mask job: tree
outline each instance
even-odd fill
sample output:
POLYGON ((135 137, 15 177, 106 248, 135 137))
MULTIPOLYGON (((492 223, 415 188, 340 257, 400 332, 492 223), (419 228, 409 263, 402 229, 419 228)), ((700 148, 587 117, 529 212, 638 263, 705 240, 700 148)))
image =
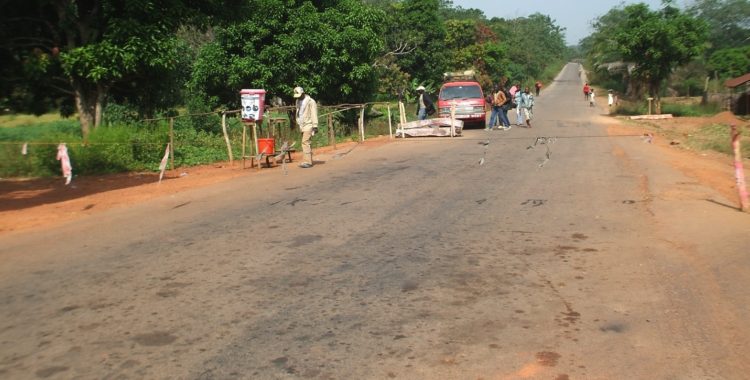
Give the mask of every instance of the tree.
POLYGON ((494 18, 489 21, 489 25, 498 37, 498 42, 503 48, 507 57, 507 62, 504 62, 504 73, 514 82, 532 81, 539 78, 546 67, 561 60, 566 50, 563 33, 564 29, 556 25, 554 21, 548 16, 537 13, 529 16, 509 20, 498 18, 494 18))
POLYGON ((447 59, 448 53, 444 44, 446 35, 444 23, 440 15, 440 0, 405 0, 401 3, 400 12, 393 15, 395 21, 414 41, 416 48, 411 54, 400 56, 397 63, 404 71, 421 83, 430 81, 439 82, 447 68, 447 59))
MULTIPOLYGON (((227 2, 213 1, 196 2, 175 0, 105 1, 86 1, 15 0, 3 2, 0 34, 5 42, 2 47, 4 62, 15 68, 16 73, 28 72, 29 65, 33 65, 36 76, 63 75, 47 78, 58 92, 70 94, 75 100, 83 135, 87 136, 90 129, 100 125, 105 102, 111 89, 117 82, 153 77, 142 73, 157 73, 174 69, 178 60, 175 33, 182 24, 205 25, 211 15, 228 15, 227 11, 237 7, 238 1, 227 2)), ((11 84, 6 91, 15 87, 11 84)))
POLYGON ((321 103, 345 103, 365 101, 371 97, 376 85, 374 61, 383 50, 382 29, 384 13, 358 0, 327 1, 316 5, 311 1, 259 0, 254 2, 254 11, 241 21, 215 30, 215 40, 203 46, 195 63, 188 87, 208 109, 237 106, 239 89, 249 87, 266 89, 268 97, 277 96, 291 102, 292 88, 301 86, 321 103))
POLYGON ((709 68, 713 71, 715 71, 720 78, 729 78, 738 77, 747 73, 750 68, 750 46, 747 46, 739 48, 729 48, 716 51, 709 57, 708 64, 709 68))
POLYGON ((688 63, 692 59, 702 53, 706 46, 708 28, 704 22, 678 10, 667 3, 661 11, 652 11, 643 3, 626 6, 623 10, 624 21, 616 25, 612 33, 612 38, 624 60, 636 63, 634 74, 646 83, 650 94, 655 99, 657 113, 660 112, 660 89, 662 84, 677 66, 688 63))
POLYGON ((750 1, 746 0, 696 0, 686 11, 692 16, 703 20, 709 25, 709 38, 710 46, 707 53, 710 54, 717 50, 746 46, 750 40, 750 1))

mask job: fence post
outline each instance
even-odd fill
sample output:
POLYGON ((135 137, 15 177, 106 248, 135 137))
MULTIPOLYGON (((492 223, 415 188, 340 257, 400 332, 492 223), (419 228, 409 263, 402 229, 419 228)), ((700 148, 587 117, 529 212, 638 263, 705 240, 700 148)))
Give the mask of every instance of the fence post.
POLYGON ((245 161, 247 157, 246 152, 247 131, 247 123, 243 121, 242 126, 243 124, 242 139, 242 150, 241 148, 242 159, 243 165, 242 163, 243 170, 245 167, 245 161))
POLYGON ((750 208, 750 202, 748 199, 748 193, 746 185, 742 161, 740 141, 740 134, 736 125, 732 124, 731 127, 731 139, 734 156, 735 175, 736 177, 738 191, 740 199, 740 207, 741 211, 748 211, 750 208))
POLYGON ((232 152, 230 140, 228 134, 226 124, 226 112, 222 112, 222 128, 224 137, 227 147, 230 164, 233 164, 233 154, 232 152))
POLYGON ((365 105, 362 105, 362 107, 360 111, 359 124, 360 138, 360 142, 364 142, 365 140, 364 119, 365 105))
POLYGON ((174 170, 174 117, 170 117, 169 122, 170 146, 170 170, 174 170))
POLYGON ((333 117, 332 113, 329 113, 328 117, 327 115, 328 131, 329 145, 333 145, 333 149, 336 149, 336 140, 334 128, 333 123, 333 117))
POLYGON ((391 111, 390 102, 388 105, 387 111, 388 109, 388 117, 389 133, 390 139, 393 139, 392 123, 391 116, 391 111))

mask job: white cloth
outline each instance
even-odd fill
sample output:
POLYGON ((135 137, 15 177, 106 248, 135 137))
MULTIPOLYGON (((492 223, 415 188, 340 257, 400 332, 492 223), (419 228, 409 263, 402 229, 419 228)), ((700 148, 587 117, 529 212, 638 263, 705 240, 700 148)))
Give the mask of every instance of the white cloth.
POLYGON ((71 182, 72 178, 72 167, 68 153, 66 144, 63 143, 58 145, 58 151, 56 159, 61 162, 61 167, 62 173, 66 180, 65 184, 67 185, 71 182))

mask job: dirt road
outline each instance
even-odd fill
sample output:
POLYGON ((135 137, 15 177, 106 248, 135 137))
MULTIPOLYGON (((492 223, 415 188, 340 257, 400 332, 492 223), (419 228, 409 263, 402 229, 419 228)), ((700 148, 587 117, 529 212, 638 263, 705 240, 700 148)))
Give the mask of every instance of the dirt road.
POLYGON ((490 132, 472 129, 457 139, 409 139, 382 146, 320 155, 315 169, 275 170, 100 213, 48 230, 0 236, 0 378, 379 379, 745 379, 750 368, 746 355, 749 346, 750 216, 736 211, 724 196, 675 170, 638 132, 608 137, 605 119, 578 96, 580 84, 575 67, 569 66, 537 100, 534 127, 490 132))

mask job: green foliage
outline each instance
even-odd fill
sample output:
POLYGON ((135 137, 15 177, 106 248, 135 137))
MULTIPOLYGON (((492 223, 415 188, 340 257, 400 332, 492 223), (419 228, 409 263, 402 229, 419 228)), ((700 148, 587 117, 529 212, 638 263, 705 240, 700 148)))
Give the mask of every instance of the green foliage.
POLYGON ((715 51, 709 58, 708 63, 708 68, 713 71, 716 71, 720 78, 729 78, 738 77, 747 73, 750 69, 750 46, 743 46, 745 47, 733 48, 729 48, 715 51))
POLYGON ((713 115, 721 111, 721 107, 717 104, 701 105, 675 104, 671 103, 666 103, 662 105, 662 113, 672 114, 678 117, 696 117, 713 115))
POLYGON ((390 38, 408 42, 416 48, 412 53, 399 56, 397 64, 405 71, 420 81, 441 81, 443 72, 447 71, 448 51, 445 46, 446 32, 444 23, 440 15, 440 0, 405 0, 392 11, 388 31, 398 31, 396 35, 390 38))
POLYGON ((748 37, 750 37, 750 1, 746 0, 695 0, 687 10, 690 15, 703 20, 709 25, 709 35, 708 40, 710 44, 708 53, 711 54, 715 51, 719 50, 743 47, 747 45, 748 37))
POLYGON ((624 8, 625 18, 624 22, 616 26, 613 35, 614 41, 625 60, 636 63, 635 73, 649 84, 651 95, 658 98, 658 90, 663 80, 667 79, 673 69, 679 65, 687 63, 703 51, 707 37, 707 26, 703 21, 694 18, 670 6, 666 6, 661 12, 651 12, 645 4, 636 4, 624 8))
POLYGON ((0 96, 17 111, 43 112, 54 106, 61 106, 62 111, 69 115, 72 102, 62 100, 74 96, 80 105, 78 110, 84 134, 95 117, 96 109, 101 106, 111 92, 137 105, 144 114, 150 114, 164 102, 166 107, 174 105, 168 101, 173 97, 163 95, 162 86, 167 86, 173 94, 178 87, 169 78, 174 73, 179 73, 181 55, 175 33, 181 25, 206 25, 211 16, 228 16, 227 8, 235 10, 246 1, 212 1, 192 2, 175 0, 163 1, 146 0, 125 2, 108 0, 91 2, 71 1, 53 2, 41 0, 19 1, 5 1, 0 7, 0 36, 5 43, 0 46, 1 74, 0 96))
POLYGON ((562 58, 566 50, 562 28, 556 25, 554 21, 549 16, 536 13, 527 17, 523 17, 505 21, 493 20, 493 24, 502 41, 507 47, 506 54, 515 65, 511 66, 507 75, 515 81, 531 82, 539 78, 549 63, 558 61, 562 58))
MULTIPOLYGON (((595 32, 582 42, 590 66, 596 71, 595 80, 619 79, 627 83, 628 94, 637 97, 641 95, 641 85, 645 85, 650 95, 658 99, 664 83, 677 68, 688 63, 702 53, 707 46, 708 28, 707 23, 673 7, 668 0, 660 11, 651 11, 646 4, 641 3, 613 9, 598 19, 594 24, 595 32), (626 69, 630 62, 636 65, 632 72, 626 69)), ((702 73, 696 71, 683 73, 683 78, 700 78, 702 73)))
MULTIPOLYGON (((662 106, 662 112, 664 113, 671 114, 677 117, 697 117, 713 115, 721 111, 721 107, 715 104, 702 105, 696 104, 687 104, 665 103, 662 106)), ((639 101, 635 102, 629 101, 621 101, 620 105, 617 106, 614 113, 618 115, 624 115, 628 116, 635 115, 644 115, 648 113, 648 103, 644 101, 639 101)))
MULTIPOLYGON (((687 136, 685 143, 689 148, 700 150, 710 150, 730 155, 734 154, 730 143, 731 137, 730 126, 723 124, 713 124, 699 129, 687 136)), ((743 147, 747 147, 750 142, 750 129, 746 128, 740 128, 740 139, 743 147)), ((750 158, 750 151, 745 149, 742 154, 746 158, 750 158)))
POLYGON ((263 0, 255 3, 255 9, 245 21, 215 29, 216 41, 203 46, 194 67, 189 89, 203 98, 207 106, 237 108, 239 99, 238 93, 241 88, 263 88, 267 90, 267 99, 277 95, 291 103, 292 88, 299 85, 320 102, 333 104, 364 101, 371 98, 376 85, 376 71, 372 64, 384 45, 381 38, 384 13, 357 0, 332 1, 325 7, 317 7, 310 2, 302 2, 296 7, 290 7, 285 0, 263 0))

